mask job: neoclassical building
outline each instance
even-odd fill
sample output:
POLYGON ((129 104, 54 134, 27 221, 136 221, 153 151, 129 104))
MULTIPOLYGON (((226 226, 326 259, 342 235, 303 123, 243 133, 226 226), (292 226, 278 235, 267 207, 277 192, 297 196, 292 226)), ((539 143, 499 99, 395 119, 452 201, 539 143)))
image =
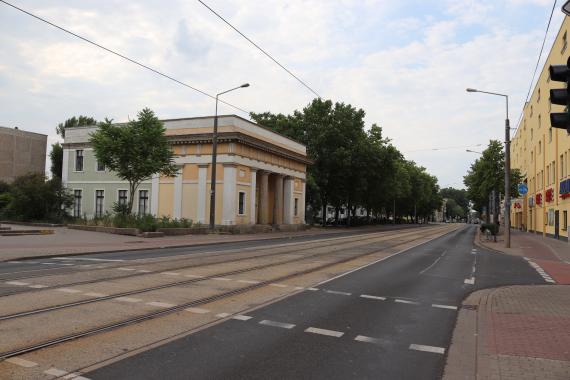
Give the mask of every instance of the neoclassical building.
MULTIPOLYGON (((89 135, 96 130, 95 126, 70 128, 66 130, 64 145, 64 163, 62 177, 65 184, 74 195, 73 215, 78 216, 96 217, 112 211, 113 203, 127 203, 128 197, 135 196, 134 212, 188 219, 204 224, 209 222, 212 148, 212 136, 214 116, 163 120, 179 171, 177 177, 162 177, 156 176, 141 184, 136 194, 128 194, 127 183, 99 164, 89 143, 89 135)), ((262 224, 303 224, 305 219, 305 189, 306 167, 310 162, 306 154, 306 146, 245 119, 234 115, 218 116, 218 143, 216 175, 216 224, 227 225, 262 224)))

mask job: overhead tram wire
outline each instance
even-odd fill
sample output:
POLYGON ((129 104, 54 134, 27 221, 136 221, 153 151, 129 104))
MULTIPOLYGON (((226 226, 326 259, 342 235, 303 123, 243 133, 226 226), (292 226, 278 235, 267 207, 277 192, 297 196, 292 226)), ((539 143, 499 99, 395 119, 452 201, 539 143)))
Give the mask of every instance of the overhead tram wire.
MULTIPOLYGON (((45 19, 21 8, 4 0, 0 0, 0 2, 13 8, 23 13, 47 24, 51 26, 86 42, 105 51, 121 58, 141 67, 170 80, 178 84, 193 90, 212 99, 216 99, 216 97, 206 92, 164 73, 126 56, 116 51, 110 49, 91 40, 45 19)), ((218 100, 221 102, 239 111, 249 115, 251 112, 223 100, 218 100)))
MULTIPOLYGON (((557 0, 554 0, 553 5, 547 25, 546 29, 540 50, 537 60, 535 68, 530 82, 529 87, 525 101, 525 105, 527 103, 532 90, 533 85, 539 65, 544 48, 545 44, 548 34, 554 12, 557 4, 557 0)), ((523 109, 519 117, 519 121, 516 128, 513 130, 515 135, 519 127, 522 117, 524 110, 524 104, 523 109)))
POLYGON ((310 91, 319 98, 323 98, 305 82, 293 73, 271 55, 234 26, 222 16, 209 6, 202 0, 198 0, 201 4, 209 10, 231 28, 239 34, 250 43, 280 67, 310 91))
POLYGON ((444 147, 428 148, 405 151, 403 153, 421 152, 424 151, 439 151, 444 150, 461 149, 466 148, 479 147, 483 145, 484 144, 475 144, 477 145, 460 146, 444 147))

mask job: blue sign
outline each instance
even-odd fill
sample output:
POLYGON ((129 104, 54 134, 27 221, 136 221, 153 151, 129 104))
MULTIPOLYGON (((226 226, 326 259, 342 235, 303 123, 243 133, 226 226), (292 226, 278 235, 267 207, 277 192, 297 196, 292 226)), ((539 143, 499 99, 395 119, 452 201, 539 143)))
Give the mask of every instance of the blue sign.
POLYGON ((567 180, 560 182, 560 190, 559 192, 561 196, 570 193, 570 179, 567 179, 567 180))
POLYGON ((526 184, 522 183, 518 185, 518 190, 519 194, 524 195, 528 193, 528 188, 526 184))

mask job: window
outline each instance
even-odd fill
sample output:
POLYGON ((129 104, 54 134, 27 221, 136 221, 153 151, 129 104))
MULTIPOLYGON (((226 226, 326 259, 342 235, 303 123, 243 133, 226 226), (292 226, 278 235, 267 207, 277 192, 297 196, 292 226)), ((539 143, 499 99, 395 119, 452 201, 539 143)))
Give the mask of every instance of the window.
POLYGON ((531 141, 533 140, 533 131, 532 127, 530 131, 531 141))
POLYGON ((560 155, 560 179, 563 179, 565 176, 565 171, 564 173, 565 168, 564 161, 564 155, 560 155))
POLYGON ((294 216, 298 216, 298 203, 299 199, 298 198, 294 198, 294 216))
POLYGON ((552 137, 553 133, 552 128, 551 126, 549 129, 549 143, 553 142, 552 141, 552 137))
POLYGON ((96 170, 100 172, 106 171, 105 170, 105 165, 98 160, 97 161, 97 165, 96 170))
POLYGON ((542 146, 541 141, 539 141, 538 150, 538 155, 540 155, 542 151, 542 146))
POLYGON ((100 217, 103 215, 104 203, 104 190, 96 190, 95 203, 95 217, 100 217))
POLYGON ((149 201, 148 194, 148 190, 139 190, 139 199, 138 212, 141 216, 142 215, 146 214, 148 211, 148 199, 149 201))
POLYGON ((83 172, 83 150, 76 150, 75 165, 75 171, 81 172, 82 170, 83 172))
POLYGON ((540 130, 541 126, 541 116, 539 113, 538 118, 538 127, 540 130))
POLYGON ((562 38, 562 45, 561 54, 565 54, 564 53, 567 47, 567 31, 565 31, 562 38))
POLYGON ((127 205, 128 199, 128 190, 118 190, 118 204, 121 205, 127 205))
POLYGON ((568 213, 567 211, 563 211, 562 224, 562 229, 565 231, 569 230, 568 229, 568 213))
POLYGON ((244 215, 245 213, 245 196, 246 196, 245 192, 240 191, 238 197, 238 214, 240 215, 244 215))
POLYGON ((533 115, 533 107, 531 104, 530 111, 530 117, 534 116, 533 115))
POLYGON ((537 96, 537 103, 540 102, 541 96, 541 91, 542 90, 538 89, 537 96))
POLYGON ((73 211, 73 216, 79 218, 77 217, 81 217, 81 206, 82 194, 82 190, 74 190, 74 194, 73 211))

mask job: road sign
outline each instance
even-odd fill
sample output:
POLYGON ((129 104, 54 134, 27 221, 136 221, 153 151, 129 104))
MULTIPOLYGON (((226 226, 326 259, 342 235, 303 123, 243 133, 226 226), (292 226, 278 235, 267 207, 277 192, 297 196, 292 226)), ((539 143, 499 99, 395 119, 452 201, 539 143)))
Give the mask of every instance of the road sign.
POLYGON ((528 188, 526 184, 522 183, 518 185, 518 190, 519 194, 524 195, 528 193, 528 188))

